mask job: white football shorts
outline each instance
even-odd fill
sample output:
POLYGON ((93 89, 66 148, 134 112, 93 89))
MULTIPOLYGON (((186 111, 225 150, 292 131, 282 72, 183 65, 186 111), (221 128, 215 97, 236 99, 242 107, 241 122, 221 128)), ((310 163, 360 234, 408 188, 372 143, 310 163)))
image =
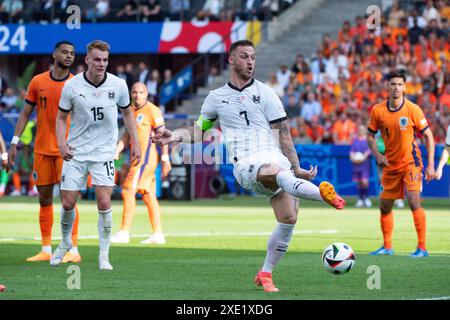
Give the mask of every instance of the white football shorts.
POLYGON ((257 181, 257 175, 258 171, 262 165, 272 163, 276 164, 281 168, 287 170, 291 170, 291 165, 287 157, 280 153, 273 153, 271 154, 260 154, 242 159, 238 159, 238 161, 234 163, 233 174, 240 185, 245 189, 272 197, 279 193, 281 189, 274 191, 265 187, 261 182, 257 181))
POLYGON ((62 170, 61 183, 61 190, 74 191, 81 190, 85 190, 86 188, 88 174, 90 174, 92 178, 92 184, 96 186, 108 186, 113 187, 115 179, 114 180, 115 172, 113 160, 104 162, 86 161, 79 161, 72 159, 69 161, 64 161, 62 170))

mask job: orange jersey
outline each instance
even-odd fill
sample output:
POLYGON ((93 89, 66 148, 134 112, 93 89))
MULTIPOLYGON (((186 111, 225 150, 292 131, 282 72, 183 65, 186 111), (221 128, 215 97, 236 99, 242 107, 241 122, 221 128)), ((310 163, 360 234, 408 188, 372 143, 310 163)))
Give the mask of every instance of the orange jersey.
POLYGON ((150 142, 151 132, 155 129, 164 125, 164 119, 160 110, 160 109, 153 104, 148 101, 143 107, 139 109, 135 109, 132 104, 132 109, 136 120, 136 124, 138 136, 140 143, 141 151, 143 155, 141 162, 142 166, 143 165, 147 164, 150 160, 157 161, 156 146, 150 142))
MULTIPOLYGON (((36 106, 37 112, 37 128, 34 148, 34 152, 39 154, 53 156, 59 156, 60 154, 57 144, 55 129, 56 127, 56 118, 62 89, 66 80, 70 79, 73 75, 69 73, 69 76, 61 80, 57 80, 53 78, 50 71, 48 71, 37 75, 32 79, 27 90, 26 103, 32 106, 36 106)), ((69 125, 67 128, 66 137, 68 133, 69 125)))
POLYGON ((368 128, 369 131, 375 134, 379 129, 386 147, 385 152, 389 164, 385 169, 390 171, 400 169, 414 163, 416 167, 422 167, 421 153, 415 141, 415 132, 424 132, 428 127, 428 123, 420 107, 405 98, 402 105, 397 111, 390 111, 388 108, 388 100, 382 102, 377 104, 372 108, 368 128))

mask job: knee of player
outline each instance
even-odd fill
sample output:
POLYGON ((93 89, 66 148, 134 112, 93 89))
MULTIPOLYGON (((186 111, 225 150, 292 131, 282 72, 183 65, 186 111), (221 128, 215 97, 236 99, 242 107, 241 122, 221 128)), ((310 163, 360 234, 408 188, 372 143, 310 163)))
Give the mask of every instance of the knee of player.
POLYGON ((280 217, 276 220, 279 222, 284 224, 288 224, 295 225, 297 222, 297 216, 295 215, 289 215, 284 217, 280 217))
POLYGON ((111 208, 111 200, 107 198, 99 198, 97 201, 97 205, 99 210, 103 211, 108 210, 111 208))
POLYGON ((62 201, 62 206, 65 211, 67 211, 71 210, 75 207, 76 201, 72 200, 74 199, 67 198, 63 198, 62 201))
POLYGON ((42 197, 40 194, 39 196, 39 202, 40 206, 44 207, 49 206, 51 206, 53 203, 53 197, 48 198, 46 197, 42 197))

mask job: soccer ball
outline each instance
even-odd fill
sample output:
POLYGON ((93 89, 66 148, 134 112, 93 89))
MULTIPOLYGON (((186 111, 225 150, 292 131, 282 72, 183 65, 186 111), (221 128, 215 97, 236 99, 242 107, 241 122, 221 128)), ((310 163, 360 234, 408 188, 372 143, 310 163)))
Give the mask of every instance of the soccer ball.
POLYGON ((353 267, 355 263, 355 255, 352 249, 349 245, 340 242, 336 242, 329 245, 324 251, 322 255, 322 262, 325 269, 331 273, 338 275, 339 274, 344 274, 350 271, 353 267))
POLYGON ((354 161, 361 162, 364 158, 364 154, 361 152, 356 152, 355 154, 354 152, 353 159, 354 161))

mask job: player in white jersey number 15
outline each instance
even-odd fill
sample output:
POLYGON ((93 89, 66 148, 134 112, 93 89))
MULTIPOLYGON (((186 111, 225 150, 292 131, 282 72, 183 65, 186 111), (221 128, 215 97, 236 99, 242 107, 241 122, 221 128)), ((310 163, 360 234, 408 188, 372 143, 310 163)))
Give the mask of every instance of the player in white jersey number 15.
POLYGON ((76 203, 79 190, 85 189, 88 173, 92 178, 92 182, 95 186, 98 211, 99 215, 98 229, 99 233, 99 270, 112 270, 112 266, 109 261, 109 251, 112 222, 111 196, 114 183, 114 155, 118 137, 118 127, 117 123, 118 107, 122 111, 124 122, 133 145, 130 150, 130 162, 135 165, 140 162, 141 153, 133 114, 129 107, 130 103, 128 88, 125 81, 105 71, 108 64, 110 47, 108 43, 98 40, 88 44, 86 57, 87 71, 76 75, 65 83, 62 91, 56 123, 56 131, 58 146, 64 161, 61 180, 61 189, 63 210, 61 214, 61 225, 62 241, 51 257, 50 264, 56 266, 60 264, 65 253, 72 246, 70 237, 74 216, 74 207, 76 203), (65 139, 65 125, 69 112, 71 124, 68 139, 65 139))
POLYGON ((317 166, 307 170, 301 169, 299 159, 291 138, 287 118, 281 101, 272 89, 261 82, 253 79, 255 64, 255 52, 253 42, 246 40, 241 40, 232 44, 229 51, 230 81, 224 86, 209 93, 202 106, 201 114, 195 126, 189 129, 189 137, 176 131, 172 132, 167 129, 157 131, 153 137, 153 141, 163 145, 175 142, 194 142, 194 137, 203 136, 193 132, 198 130, 205 131, 213 127, 214 121, 217 119, 222 130, 228 153, 234 166, 233 173, 238 182, 245 188, 268 196, 276 217, 277 224, 268 241, 266 257, 262 267, 256 276, 255 283, 267 292, 279 291, 272 279, 272 270, 284 255, 288 247, 297 219, 299 204, 298 197, 319 201, 324 201, 339 210, 345 206, 345 202, 335 191, 333 186, 327 182, 322 182, 319 187, 310 182, 317 175, 317 166))

